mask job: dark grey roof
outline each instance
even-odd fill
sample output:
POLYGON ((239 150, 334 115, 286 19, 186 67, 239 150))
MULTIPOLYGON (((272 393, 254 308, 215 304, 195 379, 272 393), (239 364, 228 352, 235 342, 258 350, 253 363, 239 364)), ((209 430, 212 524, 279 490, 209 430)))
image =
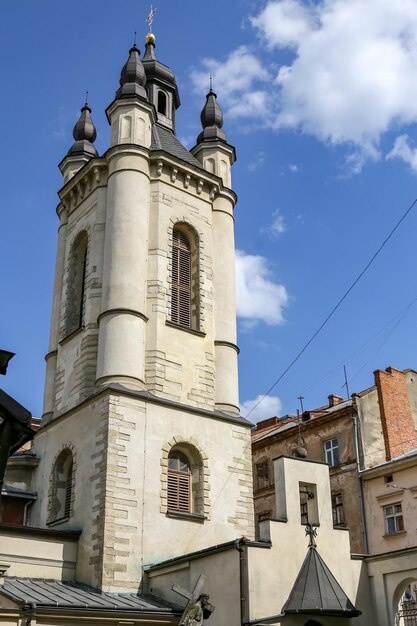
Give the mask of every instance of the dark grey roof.
POLYGON ((350 618, 362 614, 353 605, 327 566, 314 547, 310 547, 287 601, 282 609, 283 614, 305 614, 312 615, 319 614, 325 616, 337 616, 350 618))
POLYGON ((200 169, 203 168, 201 164, 179 141, 172 131, 166 129, 158 124, 154 124, 152 134, 151 151, 161 150, 186 162, 200 169))
POLYGON ((0 591, 2 593, 19 604, 26 604, 33 603, 36 607, 51 608, 110 610, 133 611, 148 613, 163 613, 172 614, 181 613, 181 609, 175 605, 168 603, 149 595, 140 595, 133 593, 106 593, 75 583, 52 580, 6 577, 0 591))

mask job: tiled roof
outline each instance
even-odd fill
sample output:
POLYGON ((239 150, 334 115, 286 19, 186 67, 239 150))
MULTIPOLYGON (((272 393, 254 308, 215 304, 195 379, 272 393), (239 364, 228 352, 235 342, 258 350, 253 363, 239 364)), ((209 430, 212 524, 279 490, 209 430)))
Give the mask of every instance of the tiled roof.
POLYGON ((202 167, 201 163, 182 145, 172 131, 166 129, 158 124, 154 124, 152 131, 151 151, 162 150, 192 165, 201 169, 202 167))
POLYGON ((48 607, 72 609, 80 608, 102 610, 110 610, 133 611, 148 613, 156 612, 160 613, 173 614, 181 612, 180 608, 149 595, 140 595, 133 593, 105 593, 76 583, 39 579, 6 577, 0 592, 19 604, 33 604, 37 607, 48 607))

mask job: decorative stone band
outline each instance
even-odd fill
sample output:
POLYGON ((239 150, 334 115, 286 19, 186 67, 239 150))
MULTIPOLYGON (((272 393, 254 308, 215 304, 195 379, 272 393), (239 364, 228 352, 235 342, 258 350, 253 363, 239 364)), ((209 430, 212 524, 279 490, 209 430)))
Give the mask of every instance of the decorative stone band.
POLYGON ((45 361, 47 361, 51 358, 57 356, 57 350, 53 350, 51 351, 45 355, 45 361))
POLYGON ((228 347, 234 349, 239 355, 240 351, 239 347, 235 344, 231 342, 219 340, 215 340, 214 343, 215 346, 219 346, 228 347))
POLYGON ((113 308, 100 313, 97 319, 97 323, 100 323, 101 319, 107 316, 118 314, 123 314, 132 315, 141 318, 144 322, 148 322, 148 317, 142 313, 138 311, 132 309, 124 308, 113 308))

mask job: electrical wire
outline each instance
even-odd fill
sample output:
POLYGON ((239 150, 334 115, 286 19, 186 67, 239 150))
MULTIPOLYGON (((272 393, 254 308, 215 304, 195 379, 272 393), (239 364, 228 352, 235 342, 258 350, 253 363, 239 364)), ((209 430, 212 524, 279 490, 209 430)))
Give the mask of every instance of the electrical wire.
POLYGON ((380 245, 369 261, 336 304, 324 320, 319 327, 301 349, 290 363, 283 371, 273 384, 251 409, 246 416, 247 419, 253 411, 258 407, 273 390, 296 363, 332 317, 347 297, 364 275, 371 266, 382 250, 417 203, 417 197, 397 222, 390 232, 380 245))

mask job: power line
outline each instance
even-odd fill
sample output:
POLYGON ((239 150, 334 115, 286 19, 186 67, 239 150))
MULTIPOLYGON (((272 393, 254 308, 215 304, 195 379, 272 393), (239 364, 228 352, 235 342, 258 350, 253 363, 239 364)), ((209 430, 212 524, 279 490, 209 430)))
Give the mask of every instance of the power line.
POLYGON ((344 294, 339 300, 327 316, 319 327, 301 349, 290 363, 283 371, 274 383, 252 408, 246 416, 247 419, 250 415, 271 392, 295 364, 332 317, 356 285, 371 266, 379 254, 411 211, 417 202, 417 197, 397 222, 390 232, 365 266, 344 294))

